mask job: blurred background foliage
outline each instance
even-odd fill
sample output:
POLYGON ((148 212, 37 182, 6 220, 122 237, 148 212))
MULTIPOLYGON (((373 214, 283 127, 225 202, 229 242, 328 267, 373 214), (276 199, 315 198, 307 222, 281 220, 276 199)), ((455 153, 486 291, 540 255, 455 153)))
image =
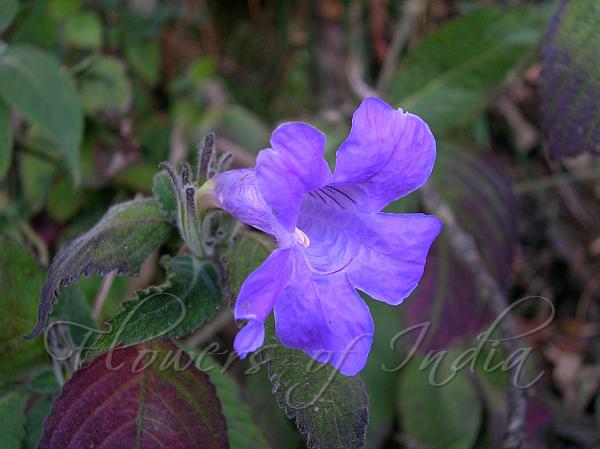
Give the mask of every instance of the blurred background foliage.
MULTIPOLYGON (((529 295, 547 298, 557 310, 553 323, 523 340, 536 350, 527 367, 533 373, 546 372, 529 400, 528 427, 531 447, 588 448, 600 446, 600 325, 600 201, 598 82, 600 11, 594 0, 569 2, 477 0, 325 0, 321 1, 113 0, 0 0, 0 257, 2 261, 0 337, 2 360, 0 379, 23 393, 0 401, 0 411, 21 410, 0 434, 16 428, 32 429, 25 434, 12 433, 16 447, 35 447, 57 384, 41 341, 26 342, 20 337, 31 330, 45 268, 60 246, 93 225, 113 203, 149 195, 159 161, 194 161, 196 145, 207 132, 216 131, 218 149, 234 154, 234 166, 251 166, 258 151, 267 146, 271 128, 283 120, 309 121, 327 133, 327 159, 333 163, 336 149, 348 132, 351 114, 362 97, 376 94, 393 105, 423 116, 438 140, 438 160, 432 181, 477 244, 487 267, 512 302, 529 295)), ((443 232, 431 253, 422 285, 402 307, 394 309, 369 301, 378 330, 369 362, 362 376, 370 397, 367 448, 486 448, 496 446, 504 427, 506 375, 476 367, 442 388, 432 387, 416 361, 391 374, 380 368, 397 366, 406 354, 406 341, 390 347, 390 341, 401 329, 427 321, 433 322, 416 360, 432 350, 460 351, 473 346, 474 336, 494 319, 467 269, 452 255, 443 232)), ((138 278, 84 279, 62 293, 70 296, 53 315, 97 326, 116 313, 122 301, 161 276, 154 256, 138 278), (106 288, 101 311, 95 301, 106 288)), ((229 372, 240 386, 230 384, 230 393, 255 412, 238 427, 251 426, 256 447, 302 448, 302 439, 274 402, 266 376, 243 376, 239 362, 229 372)), ((215 340, 229 348, 237 326, 223 313, 209 326, 185 340, 196 350, 215 340)), ((514 315, 523 334, 547 320, 547 302, 529 301, 514 315)), ((413 211, 422 207, 418 193, 389 206, 392 212, 413 211)), ((237 438, 236 447, 251 447, 237 438)), ((212 381, 231 383, 230 377, 212 381)))

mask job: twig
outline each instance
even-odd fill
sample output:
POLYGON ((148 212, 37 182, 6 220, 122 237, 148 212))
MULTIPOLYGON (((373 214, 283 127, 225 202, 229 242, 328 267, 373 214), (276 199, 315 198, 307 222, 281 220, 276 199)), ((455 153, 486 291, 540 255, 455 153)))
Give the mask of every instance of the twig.
POLYGON ((232 154, 233 157, 236 163, 236 165, 244 167, 253 167, 256 163, 256 155, 252 154, 243 148, 239 145, 228 139, 220 136, 219 135, 216 139, 217 144, 216 145, 217 149, 232 154))
MULTIPOLYGON (((509 304, 499 285, 487 269, 473 237, 466 232, 458 222, 450 207, 444 202, 437 191, 429 184, 421 188, 426 208, 443 219, 445 229, 453 255, 459 259, 471 273, 476 286, 481 293, 482 298, 487 301, 496 316, 504 316, 499 325, 499 329, 503 337, 503 343, 509 355, 519 351, 519 344, 515 338, 518 334, 517 326, 511 316, 505 315, 509 304)), ((520 374, 519 366, 513 366, 511 376, 511 381, 508 388, 508 422, 501 448, 506 449, 518 449, 524 447, 527 401, 527 390, 519 386, 520 374)))
POLYGON ((361 99, 373 96, 377 96, 377 92, 364 81, 364 65, 359 54, 360 43, 364 40, 364 31, 361 23, 363 8, 363 2, 360 0, 354 0, 350 6, 348 12, 348 16, 350 36, 350 44, 348 46, 347 72, 348 82, 353 92, 361 99))
POLYGON ((33 245, 37 252, 39 262, 45 267, 48 267, 49 263, 49 254, 47 246, 44 241, 26 221, 22 220, 18 220, 16 224, 18 229, 22 232, 32 245, 33 245))
POLYGON ((516 148, 524 153, 528 153, 538 142, 538 132, 525 118, 516 104, 511 101, 508 96, 501 96, 496 102, 496 107, 498 110, 504 117, 514 132, 516 148))
POLYGON ((183 120, 177 120, 170 135, 170 142, 169 163, 174 166, 176 166, 186 158, 188 150, 188 142, 186 134, 186 127, 183 120))
POLYGON ((195 333, 190 336, 185 342, 185 347, 196 347, 207 341, 233 320, 233 315, 230 307, 224 307, 213 319, 203 326, 195 333))
POLYGON ((517 194, 525 194, 538 191, 545 190, 550 188, 559 187, 564 184, 580 182, 592 181, 600 179, 600 167, 590 167, 592 168, 583 169, 571 172, 560 173, 548 176, 536 178, 529 180, 516 183, 513 191, 517 194))
POLYGON ((91 315, 94 320, 97 320, 101 312, 109 292, 116 276, 117 271, 112 271, 102 279, 101 285, 95 300, 91 315))
POLYGON ((387 90, 396 66, 400 54, 407 43, 411 35, 415 21, 425 10, 428 0, 405 0, 403 12, 396 25, 390 46, 376 85, 378 93, 385 93, 387 90))

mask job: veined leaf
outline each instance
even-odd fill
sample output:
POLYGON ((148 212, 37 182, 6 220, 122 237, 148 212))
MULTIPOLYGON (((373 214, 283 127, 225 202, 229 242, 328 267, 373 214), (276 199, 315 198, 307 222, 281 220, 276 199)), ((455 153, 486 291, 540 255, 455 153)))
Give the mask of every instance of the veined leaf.
MULTIPOLYGON (((255 156, 259 151, 267 146, 270 134, 269 130, 263 122, 250 111, 240 106, 234 105, 229 105, 217 108, 214 108, 205 116, 203 121, 196 131, 198 140, 210 132, 215 132, 218 137, 224 138, 238 145, 249 153, 249 155, 255 156)), ((242 163, 246 163, 249 161, 241 160, 238 158, 238 162, 242 163)), ((220 148, 228 152, 231 148, 220 148)), ((239 155, 233 153, 234 158, 239 155)))
POLYGON ((435 134, 466 125, 484 108, 488 99, 488 91, 506 76, 519 60, 532 50, 548 23, 546 6, 519 6, 508 8, 492 7, 481 9, 450 22, 432 33, 417 47, 411 52, 399 67, 391 83, 390 96, 392 103, 425 119, 435 134))
POLYGON ((0 234, 0 285, 2 289, 0 296, 0 306, 2 310, 0 314, 0 356, 2 360, 0 367, 0 382, 16 376, 26 369, 30 369, 34 367, 37 360, 41 358, 45 353, 42 341, 25 341, 21 336, 33 325, 35 318, 37 297, 44 278, 43 270, 36 260, 28 251, 15 241, 4 235, 0 234))
POLYGON ((152 251, 166 240, 172 229, 168 220, 162 213, 155 199, 147 199, 130 201, 111 207, 105 216, 91 229, 62 248, 55 257, 49 269, 48 277, 42 288, 38 313, 38 321, 35 328, 27 338, 33 338, 41 333, 61 289, 72 284, 82 275, 89 276, 93 274, 103 275, 116 270, 119 275, 135 275, 146 258, 152 251))
POLYGON ((102 33, 103 35, 102 23, 97 14, 93 12, 83 12, 74 14, 70 17, 65 24, 64 31, 65 38, 68 43, 76 47, 86 49, 94 49, 99 48, 102 44, 102 33))
POLYGON ((177 337, 190 333, 208 321, 220 307, 223 301, 223 297, 218 269, 211 261, 198 259, 190 254, 166 260, 164 264, 169 277, 164 284, 139 291, 135 299, 125 302, 122 309, 109 321, 107 330, 101 334, 92 345, 86 358, 92 357, 118 345, 130 345, 160 337, 177 337))
MULTIPOLYGON (((351 449, 363 447, 368 419, 368 400, 362 381, 359 376, 351 377, 342 376, 333 366, 316 362, 301 351, 285 347, 280 343, 275 335, 272 317, 266 324, 265 345, 260 352, 261 356, 268 368, 269 378, 273 385, 273 392, 278 404, 290 418, 294 420, 300 432, 306 436, 308 447, 312 449, 351 449)), ((254 233, 248 233, 246 237, 237 241, 227 258, 231 290, 236 296, 245 278, 264 261, 270 252, 271 245, 267 239, 254 233)))
POLYGON ((359 449, 364 446, 368 417, 368 399, 362 380, 359 376, 349 377, 341 375, 334 367, 316 362, 300 351, 288 348, 282 345, 274 334, 274 327, 272 322, 266 333, 266 345, 261 354, 267 364, 270 380, 273 385, 273 392, 279 405, 286 413, 288 417, 294 420, 299 430, 306 436, 309 449, 359 449))
MULTIPOLYGON (((444 146, 439 152, 437 164, 431 181, 452 209, 462 226, 474 238, 488 269, 503 289, 508 287, 512 258, 517 236, 517 200, 506 175, 489 161, 475 155, 444 146)), ((435 242, 429 255, 424 274, 419 286, 403 306, 409 326, 431 323, 420 348, 423 352, 446 348, 456 341, 471 337, 489 324, 493 316, 473 282, 469 270, 452 255, 444 229, 435 242)))
POLYGON ((83 129, 83 118, 80 100, 73 79, 52 55, 32 46, 16 44, 7 47, 0 54, 0 96, 13 108, 29 121, 39 126, 51 136, 64 154, 74 179, 78 181, 80 174, 80 146, 83 129))
POLYGON ((0 397, 0 433, 2 436, 2 447, 5 449, 21 449, 26 436, 25 429, 26 419, 24 411, 25 403, 27 399, 27 393, 18 390, 11 391, 0 397))
POLYGON ((18 10, 18 4, 17 0, 0 0, 0 34, 4 31, 9 27, 13 20, 18 10))
POLYGON ((83 75, 81 83, 81 93, 83 103, 86 113, 92 116, 100 115, 111 116, 118 116, 124 114, 130 106, 132 98, 132 90, 131 85, 126 73, 126 66, 116 57, 108 57, 104 56, 95 58, 83 75))
POLYGON ((421 357, 415 357, 402 371, 397 399, 403 431, 410 438, 425 447, 434 447, 440 449, 460 449, 472 447, 478 436, 482 419, 482 406, 475 388, 464 371, 459 372, 448 383, 443 381, 450 378, 452 372, 444 363, 452 358, 452 353, 448 353, 437 371, 430 364, 428 368, 421 368, 421 357), (436 383, 445 383, 442 385, 432 385, 431 376, 436 383))
POLYGON ((0 101, 0 181, 2 181, 7 172, 11 162, 13 142, 12 141, 12 133, 10 121, 10 112, 4 103, 0 101))
POLYGON ((592 0, 563 1, 552 22, 545 45, 540 88, 541 110, 543 117, 543 125, 548 138, 549 152, 556 157, 574 156, 586 152, 600 154, 600 104, 598 100, 600 93, 600 32, 600 3, 592 0))
POLYGON ((95 360, 88 366, 80 370, 65 384, 61 393, 54 403, 52 412, 45 422, 40 448, 48 449, 85 448, 102 446, 114 448, 155 448, 162 447, 174 448, 229 449, 226 424, 215 389, 206 374, 196 368, 189 356, 170 342, 153 341, 126 348, 113 349, 95 360))
POLYGON ((176 195, 173 186, 173 184, 168 174, 164 171, 160 171, 154 175, 153 182, 153 187, 152 189, 154 196, 158 201, 162 211, 175 222, 176 221, 177 203, 176 195))
POLYGON ((196 360, 196 366, 207 373, 211 381, 215 386, 227 421, 229 438, 230 444, 232 449, 268 449, 269 445, 260 429, 254 421, 251 411, 247 404, 243 401, 240 388, 231 376, 225 373, 221 372, 221 368, 217 362, 211 358, 202 358, 198 357, 196 360))

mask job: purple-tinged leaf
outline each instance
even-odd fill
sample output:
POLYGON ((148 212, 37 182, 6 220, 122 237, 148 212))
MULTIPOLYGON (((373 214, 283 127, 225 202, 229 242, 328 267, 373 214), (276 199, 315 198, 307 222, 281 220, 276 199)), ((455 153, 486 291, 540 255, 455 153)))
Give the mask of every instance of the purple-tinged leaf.
POLYGON ((540 87, 541 107, 544 128, 547 135, 550 154, 558 158, 573 156, 582 153, 600 153, 600 70, 600 32, 600 3, 596 0, 563 1, 551 24, 544 49, 542 74, 540 87))
POLYGON ((81 275, 88 276, 95 274, 103 275, 116 270, 119 275, 135 275, 148 255, 166 240, 172 229, 168 219, 161 211, 156 199, 143 199, 130 201, 111 207, 105 215, 94 227, 63 247, 55 257, 49 269, 48 277, 42 288, 38 313, 38 321, 32 333, 25 338, 29 339, 41 334, 61 289, 76 282, 81 275))
MULTIPOLYGON (((505 174, 489 162, 472 154, 445 147, 440 153, 432 181, 454 212, 463 227, 473 236, 489 270, 503 289, 508 286, 513 250, 517 236, 516 219, 517 201, 505 174)), ((407 301, 405 309, 408 325, 412 326, 429 322, 430 326, 420 349, 424 351, 446 348, 456 341, 471 337, 484 328, 493 317, 473 282, 468 269, 452 255, 444 229, 429 254, 424 274, 419 287, 407 301)))
POLYGON ((45 422, 39 449, 127 448, 212 449, 229 449, 226 422, 214 387, 205 373, 196 368, 188 355, 169 342, 154 341, 122 349, 114 349, 96 359, 88 366, 79 371, 65 384, 61 393, 54 403, 52 412, 45 422))

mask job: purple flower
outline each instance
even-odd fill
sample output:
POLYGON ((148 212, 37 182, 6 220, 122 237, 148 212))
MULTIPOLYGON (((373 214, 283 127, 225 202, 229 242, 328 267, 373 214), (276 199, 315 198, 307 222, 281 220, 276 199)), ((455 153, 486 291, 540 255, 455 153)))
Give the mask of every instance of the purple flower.
POLYGON ((365 99, 353 116, 351 133, 337 151, 336 166, 333 175, 324 159, 325 135, 306 123, 294 122, 281 124, 272 134, 270 147, 259 152, 255 169, 242 169, 225 172, 214 177, 217 200, 222 208, 243 222, 274 236, 279 246, 259 268, 250 275, 242 286, 234 311, 235 320, 248 320, 236 337, 233 347, 242 358, 261 347, 264 340, 264 321, 274 309, 277 336, 284 345, 302 350, 316 360, 333 364, 344 375, 354 375, 365 366, 374 333, 374 325, 368 308, 356 289, 391 305, 399 305, 415 288, 422 275, 429 248, 441 229, 439 218, 422 214, 393 214, 380 212, 386 205, 421 187, 431 174, 435 158, 435 141, 427 125, 417 116, 394 109, 379 99, 365 99))

